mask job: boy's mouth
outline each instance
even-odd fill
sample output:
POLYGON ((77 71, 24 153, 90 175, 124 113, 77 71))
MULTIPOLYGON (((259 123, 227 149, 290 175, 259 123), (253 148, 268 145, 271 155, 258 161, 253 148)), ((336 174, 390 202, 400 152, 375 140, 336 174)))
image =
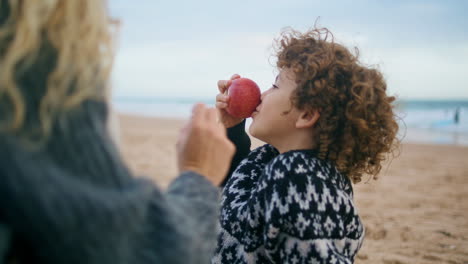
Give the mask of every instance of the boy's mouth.
POLYGON ((260 103, 256 108, 254 112, 260 112, 261 106, 260 108, 260 103))
POLYGON ((253 117, 259 113, 260 109, 260 108, 258 105, 257 107, 253 112, 251 115, 253 117))

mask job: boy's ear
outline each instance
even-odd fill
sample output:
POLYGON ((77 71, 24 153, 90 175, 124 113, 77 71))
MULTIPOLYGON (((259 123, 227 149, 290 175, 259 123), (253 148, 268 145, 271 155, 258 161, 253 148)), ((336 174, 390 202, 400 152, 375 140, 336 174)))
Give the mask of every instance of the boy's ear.
POLYGON ((313 127, 317 122, 320 116, 320 114, 318 110, 309 110, 307 111, 303 111, 299 116, 296 122, 296 128, 306 128, 313 127))

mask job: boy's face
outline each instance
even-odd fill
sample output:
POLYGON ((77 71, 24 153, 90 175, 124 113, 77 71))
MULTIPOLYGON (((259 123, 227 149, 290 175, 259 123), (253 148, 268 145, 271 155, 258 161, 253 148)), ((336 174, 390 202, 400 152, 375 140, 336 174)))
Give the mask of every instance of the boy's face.
POLYGON ((297 85, 294 80, 294 73, 288 69, 282 69, 277 77, 275 82, 270 89, 262 93, 260 104, 252 115, 252 123, 249 129, 251 135, 261 140, 274 146, 283 144, 283 142, 293 135, 296 130, 296 121, 299 115, 299 111, 293 106, 291 100, 290 102, 291 93, 296 89, 297 85))

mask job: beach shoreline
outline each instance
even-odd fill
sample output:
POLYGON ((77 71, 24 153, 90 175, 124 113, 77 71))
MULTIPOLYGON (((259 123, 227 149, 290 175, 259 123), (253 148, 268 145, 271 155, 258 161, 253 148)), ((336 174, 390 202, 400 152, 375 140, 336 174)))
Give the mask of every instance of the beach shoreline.
MULTIPOLYGON (((417 144, 404 142, 400 148, 400 155, 384 166, 377 180, 366 180, 354 186, 355 201, 366 228, 366 238, 355 262, 364 264, 377 263, 395 264, 404 263, 468 263, 468 202, 466 204, 468 180, 468 147, 444 144, 417 144)), ((137 176, 148 177, 164 190, 177 175, 175 145, 179 131, 184 123, 184 118, 161 118, 119 114, 118 121, 121 154, 132 172, 137 176)), ((254 139, 252 148, 263 143, 254 139)))

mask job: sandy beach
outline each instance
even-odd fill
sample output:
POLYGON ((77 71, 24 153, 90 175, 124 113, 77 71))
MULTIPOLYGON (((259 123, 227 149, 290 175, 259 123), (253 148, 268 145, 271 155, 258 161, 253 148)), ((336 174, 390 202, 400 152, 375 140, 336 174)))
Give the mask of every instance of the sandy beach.
MULTIPOLYGON (((468 147, 444 145, 429 145, 404 143, 401 147, 399 156, 384 166, 378 180, 366 180, 354 186, 355 200, 366 228, 366 239, 355 263, 382 263, 386 264, 419 263, 468 263, 468 201, 468 158, 468 147)), ((119 117, 122 155, 135 175, 152 178, 161 188, 165 188, 177 175, 175 145, 178 133, 183 124, 183 120, 121 115, 119 117)), ((262 143, 253 140, 254 147, 262 143)))

